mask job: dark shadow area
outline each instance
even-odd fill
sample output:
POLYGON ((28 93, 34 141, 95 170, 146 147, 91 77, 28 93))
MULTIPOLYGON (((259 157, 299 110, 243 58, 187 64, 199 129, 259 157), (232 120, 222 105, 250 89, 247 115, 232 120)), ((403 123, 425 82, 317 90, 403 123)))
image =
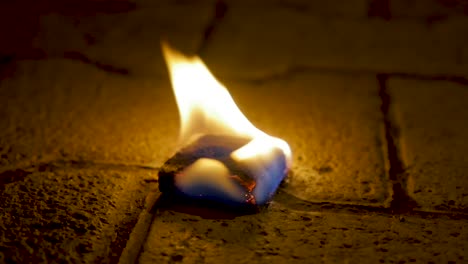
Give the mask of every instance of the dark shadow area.
POLYGON ((217 0, 215 4, 214 14, 212 19, 205 28, 204 32, 203 33, 203 38, 200 46, 198 49, 198 53, 201 54, 206 47, 212 36, 215 32, 219 23, 221 23, 221 22, 228 11, 228 6, 225 2, 221 0, 217 0))
POLYGON ((0 191, 3 190, 5 185, 19 181, 21 181, 27 176, 32 173, 21 169, 16 169, 14 170, 8 170, 0 173, 0 191))
POLYGON ((233 219, 240 216, 255 214, 267 208, 267 206, 256 206, 248 204, 241 206, 231 206, 221 203, 213 201, 190 198, 178 195, 162 194, 156 202, 151 211, 154 215, 158 211, 173 211, 186 214, 195 215, 207 219, 233 219))
POLYGON ((418 206, 417 202, 408 195, 407 186, 408 176, 405 172, 405 165, 401 157, 399 142, 399 129, 391 116, 391 98, 387 90, 386 84, 388 76, 383 74, 376 75, 379 86, 379 95, 382 101, 381 108, 385 130, 385 137, 387 144, 387 153, 390 166, 388 174, 393 186, 393 195, 390 207, 392 210, 398 213, 403 213, 411 211, 418 206))

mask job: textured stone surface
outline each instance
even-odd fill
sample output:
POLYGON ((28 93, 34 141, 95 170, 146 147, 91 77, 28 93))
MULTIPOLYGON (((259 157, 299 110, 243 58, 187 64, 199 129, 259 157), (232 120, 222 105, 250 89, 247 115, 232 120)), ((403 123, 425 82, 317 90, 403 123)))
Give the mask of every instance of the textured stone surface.
MULTIPOLYGON (((19 0, 2 3, 0 9, 0 237, 0 262, 43 262, 134 263, 144 245, 140 262, 274 263, 343 262, 465 262, 468 245, 466 163, 467 136, 466 86, 436 80, 456 76, 468 76, 468 26, 464 1, 342 0, 331 2, 311 0, 236 1, 199 0, 193 1, 50 0, 46 1, 19 0), (220 219, 220 214, 200 216, 206 211, 192 206, 164 207, 158 198, 156 170, 143 168, 159 166, 175 152, 179 119, 159 46, 162 36, 187 54, 199 51, 214 73, 223 80, 248 118, 261 129, 290 143, 295 158, 291 174, 271 205, 256 214, 220 219), (401 130, 396 142, 407 172, 390 181, 387 144, 383 136, 382 99, 390 105, 391 121, 386 131, 401 130), (392 196, 405 196, 404 190, 418 203, 418 211, 398 216, 396 206, 389 207, 392 196), (379 89, 375 73, 391 73, 387 83, 390 103, 379 89), (406 185, 391 191, 400 176, 406 185), (411 79, 424 79, 428 81, 395 79, 394 75, 411 79), (146 232, 154 218, 147 240, 146 232), (435 214, 420 211, 440 211, 435 214)), ((464 83, 464 78, 450 78, 464 83)))
POLYGON ((2 118, 0 122, 0 164, 10 166, 24 162, 59 159, 107 161, 144 164, 148 163, 161 164, 174 150, 178 132, 178 115, 168 78, 162 80, 154 79, 139 79, 109 73, 80 62, 59 59, 40 61, 21 61, 12 66, 12 74, 0 82, 0 114, 2 118))
POLYGON ((467 172, 468 156, 467 152, 468 146, 468 128, 466 124, 468 117, 468 86, 442 81, 427 81, 390 79, 388 84, 394 104, 395 119, 400 127, 400 138, 403 161, 407 167, 406 172, 408 176, 408 192, 424 210, 460 210, 468 213, 468 179, 467 172))
POLYGON ((187 52, 195 52, 200 44, 203 29, 211 17, 211 6, 199 8, 191 6, 182 10, 177 6, 138 9, 128 13, 94 17, 80 17, 77 23, 73 18, 52 14, 41 18, 41 25, 43 29, 35 41, 38 48, 44 49, 47 54, 60 57, 64 53, 66 57, 70 51, 78 51, 95 60, 126 69, 134 75, 143 75, 148 76, 161 75, 165 73, 165 67, 160 50, 160 41, 162 36, 166 38, 179 48, 187 52), (56 37, 61 37, 65 41, 55 42, 56 37))
POLYGON ((248 77, 261 77, 283 72, 287 70, 306 67, 321 68, 351 69, 360 71, 381 72, 401 72, 431 74, 445 74, 466 75, 468 65, 466 61, 462 61, 461 50, 468 45, 468 37, 463 33, 468 31, 467 18, 461 17, 440 21, 429 26, 419 20, 397 20, 387 21, 380 19, 362 19, 332 18, 316 16, 303 12, 295 12, 291 10, 271 7, 252 8, 244 7, 231 7, 203 54, 208 64, 224 75, 248 77))
POLYGON ((316 201, 327 201, 383 205, 389 196, 382 145, 382 117, 379 110, 380 104, 376 78, 366 75, 334 74, 323 72, 305 72, 263 82, 238 82, 225 80, 225 84, 244 113, 257 127, 272 135, 286 140, 291 146, 294 158, 292 172, 288 180, 288 191, 304 199, 316 201))
POLYGON ((162 75, 165 71, 159 45, 161 38, 165 38, 182 50, 192 53, 196 51, 201 44, 204 29, 209 22, 213 15, 213 1, 200 1, 191 4, 175 1, 166 1, 134 3, 125 1, 57 1, 53 0, 46 3, 37 3, 33 1, 13 1, 0 11, 1 32, 6 32, 7 37, 0 45, 0 55, 12 56, 16 58, 68 58, 88 62, 96 62, 102 65, 108 65, 107 69, 113 71, 147 76, 162 75), (5 27, 2 25, 16 25, 13 27, 5 27), (29 4, 30 8, 22 7, 29 4))
POLYGON ((161 210, 156 214, 140 259, 140 263, 162 263, 166 262, 197 263, 310 263, 320 262, 325 263, 357 262, 361 263, 396 262, 438 263, 457 262, 464 262, 468 257, 466 252, 468 236, 467 222, 463 220, 458 221, 441 218, 398 217, 373 213, 367 214, 331 213, 312 211, 301 211, 293 210, 280 203, 273 203, 267 210, 258 214, 243 216, 232 219, 205 219, 198 216, 171 210, 161 210))
POLYGON ((40 165, 12 171, 4 171, 0 173, 0 206, 2 210, 0 217, 0 261, 8 263, 34 263, 56 261, 87 263, 108 263, 117 261, 133 226, 143 205, 149 184, 144 180, 150 180, 156 177, 155 171, 116 166, 84 164, 55 163, 40 165))

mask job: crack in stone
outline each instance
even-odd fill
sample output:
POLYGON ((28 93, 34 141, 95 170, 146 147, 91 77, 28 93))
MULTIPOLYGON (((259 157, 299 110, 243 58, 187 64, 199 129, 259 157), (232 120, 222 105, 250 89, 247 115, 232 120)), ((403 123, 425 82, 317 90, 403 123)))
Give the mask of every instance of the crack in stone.
POLYGON ((212 36, 225 16, 228 10, 228 7, 226 3, 222 0, 217 0, 215 4, 214 10, 214 14, 212 18, 208 24, 205 28, 203 33, 203 37, 201 41, 201 43, 197 51, 198 54, 201 54, 206 48, 212 36))
POLYGON ((407 186, 408 175, 405 170, 405 165, 401 158, 401 155, 399 147, 399 130, 398 126, 393 119, 391 115, 391 97, 388 92, 386 82, 387 84, 388 75, 384 74, 378 74, 377 79, 379 86, 379 95, 381 99, 381 110, 383 117, 385 132, 385 137, 387 144, 387 157, 390 165, 389 172, 388 170, 390 181, 392 182, 393 194, 392 200, 389 208, 399 213, 411 211, 419 205, 408 195, 407 186))
MULTIPOLYGON (((76 160, 58 159, 53 161, 41 164, 39 166, 44 165, 48 165, 58 167, 56 168, 63 167, 69 167, 82 168, 97 167, 114 168, 118 169, 119 168, 138 169, 151 170, 156 170, 160 168, 149 165, 140 164, 124 163, 115 163, 99 161, 85 160, 76 160)), ((39 165, 32 165, 37 166, 39 165)))
MULTIPOLYGON (((22 167, 7 169, 3 171, 0 171, 0 189, 2 188, 1 186, 9 183, 23 180, 26 176, 36 171, 41 172, 57 169, 64 168, 72 168, 76 169, 91 168, 122 169, 126 169, 147 170, 156 171, 160 168, 150 165, 117 163, 101 162, 85 160, 68 160, 58 159, 56 160, 52 160, 30 164, 26 166, 22 167)), ((158 181, 152 177, 151 179, 145 179, 144 181, 148 183, 158 181)))
MULTIPOLYGON (((354 75, 359 74, 366 75, 384 75, 388 78, 393 78, 412 79, 424 81, 446 81, 468 86, 468 77, 458 75, 440 74, 422 74, 416 73, 394 72, 377 72, 369 70, 360 70, 346 69, 328 68, 314 67, 302 65, 297 65, 278 71, 258 77, 248 78, 250 77, 242 78, 235 78, 239 81, 249 82, 253 84, 262 84, 274 81, 284 80, 290 78, 295 75, 308 72, 340 74, 354 75)), ((225 78, 230 79, 230 76, 225 78)))
POLYGON ((146 242, 153 220, 157 214, 157 204, 160 199, 161 195, 157 191, 153 191, 146 196, 144 208, 141 212, 135 224, 134 224, 128 239, 127 240, 126 245, 119 258, 118 264, 135 263, 140 257, 144 250, 144 243, 146 242))
POLYGON ((394 73, 390 73, 386 74, 389 78, 392 77, 396 77, 406 79, 413 79, 425 81, 446 81, 456 83, 461 85, 468 86, 468 78, 463 76, 451 75, 426 75, 420 74, 400 73, 396 72, 394 73))
MULTIPOLYGON (((299 65, 293 67, 289 67, 285 69, 271 73, 272 74, 266 74, 263 76, 251 78, 247 77, 248 78, 234 78, 235 80, 240 81, 247 82, 256 85, 261 85, 269 82, 276 81, 285 80, 294 76, 295 75, 310 71, 311 72, 338 72, 343 73, 340 71, 331 70, 327 69, 310 67, 299 65)), ((230 79, 228 76, 226 79, 230 79)))
POLYGON ((68 51, 64 53, 64 58, 67 59, 83 62, 83 63, 91 65, 101 70, 111 73, 123 75, 129 75, 130 73, 128 69, 122 67, 118 67, 110 64, 108 64, 93 60, 89 58, 84 54, 76 51, 68 51))
POLYGON ((318 212, 341 213, 357 214, 359 215, 370 214, 395 215, 399 215, 401 220, 405 216, 413 216, 425 218, 441 218, 446 217, 457 220, 462 219, 468 219, 468 214, 461 212, 434 212, 417 210, 407 211, 398 211, 391 207, 382 207, 366 205, 353 204, 326 202, 314 202, 301 199, 281 189, 280 189, 275 196, 273 202, 281 204, 292 210, 308 212, 318 212))
MULTIPOLYGON (((272 203, 276 203, 286 207, 290 210, 305 212, 340 213, 359 215, 379 214, 390 217, 398 216, 400 221, 404 221, 404 216, 420 217, 425 219, 430 218, 447 218, 457 220, 468 220, 468 213, 460 212, 445 212, 414 210, 409 211, 397 210, 391 207, 378 206, 344 203, 337 203, 330 201, 312 201, 304 200, 289 193, 282 188, 280 188, 274 197, 272 203)), ((177 201, 177 198, 169 196, 160 195, 154 203, 152 207, 148 207, 148 212, 155 215, 162 211, 169 210, 200 216, 203 218, 218 219, 231 219, 243 215, 253 214, 268 210, 268 205, 257 208, 259 211, 230 211, 225 208, 214 207, 193 203, 189 201, 177 201)))

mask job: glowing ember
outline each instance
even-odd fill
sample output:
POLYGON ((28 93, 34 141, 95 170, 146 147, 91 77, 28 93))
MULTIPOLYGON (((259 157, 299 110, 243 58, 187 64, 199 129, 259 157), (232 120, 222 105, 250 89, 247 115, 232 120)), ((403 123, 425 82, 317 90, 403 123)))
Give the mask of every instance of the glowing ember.
POLYGON ((185 147, 166 163, 160 173, 160 188, 162 192, 171 192, 194 198, 199 198, 236 205, 247 204, 255 204, 260 205, 269 201, 288 171, 291 165, 291 150, 285 141, 268 135, 251 124, 236 105, 226 88, 212 75, 199 57, 187 57, 171 48, 163 42, 162 49, 169 71, 181 118, 181 145, 185 147))

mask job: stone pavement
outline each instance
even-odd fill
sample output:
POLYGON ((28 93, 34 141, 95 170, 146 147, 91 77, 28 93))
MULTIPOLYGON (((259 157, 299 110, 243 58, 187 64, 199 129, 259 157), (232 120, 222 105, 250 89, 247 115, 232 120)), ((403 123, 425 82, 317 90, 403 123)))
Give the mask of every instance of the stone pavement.
POLYGON ((194 263, 343 263, 362 262, 366 263, 393 262, 399 263, 412 262, 435 263, 466 262, 466 241, 468 234, 465 221, 452 220, 444 217, 435 219, 410 216, 403 217, 367 212, 321 212, 314 209, 296 209, 279 201, 274 201, 266 211, 250 216, 243 216, 232 219, 205 219, 199 216, 171 210, 162 210, 156 214, 140 259, 140 263, 169 263, 173 262, 194 263))
POLYGON ((466 262, 468 249, 468 135, 468 5, 467 1, 412 0, 359 0, 330 2, 301 0, 247 1, 156 1, 136 0, 35 1, 23 0, 0 3, 0 197, 0 263, 71 262, 83 263, 178 262, 193 263, 374 262, 466 262), (159 47, 160 38, 166 38, 176 47, 189 54, 200 54, 212 71, 228 88, 245 115, 262 130, 286 140, 293 150, 294 160, 292 171, 271 204, 256 214, 240 215, 162 200, 157 189, 157 168, 176 151, 179 120, 176 105, 159 47))

